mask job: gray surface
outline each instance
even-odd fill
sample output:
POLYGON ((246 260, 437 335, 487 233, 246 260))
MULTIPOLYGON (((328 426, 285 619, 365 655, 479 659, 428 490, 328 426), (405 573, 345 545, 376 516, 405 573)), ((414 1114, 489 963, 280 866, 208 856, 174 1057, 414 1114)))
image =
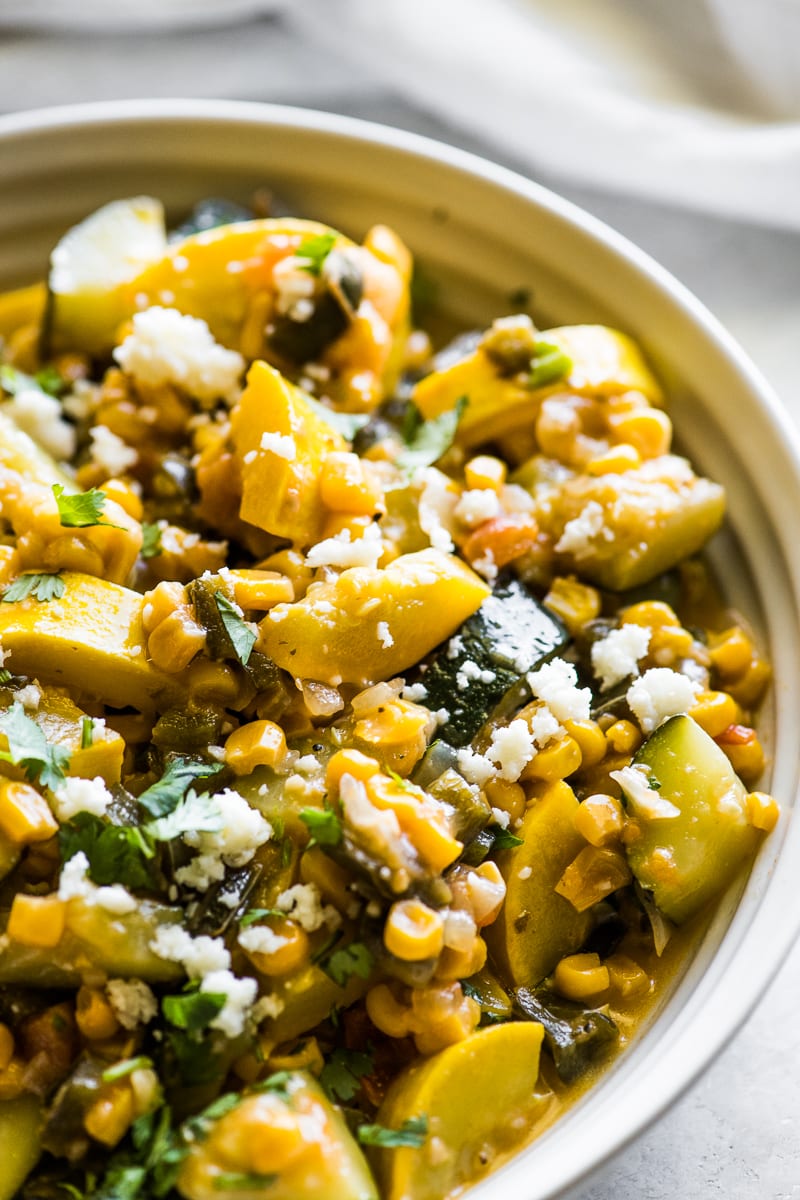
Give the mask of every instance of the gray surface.
MULTIPOLYGON (((496 158, 491 146, 474 142, 466 131, 449 127, 385 89, 361 61, 346 62, 311 45, 280 22, 264 21, 228 30, 175 35, 67 39, 6 35, 0 43, 0 111, 85 100, 151 95, 219 96, 295 103, 365 117, 421 132, 496 158)), ((709 1200, 717 1195, 746 1200, 793 1200, 800 1195, 800 948, 796 948, 754 1015, 735 1040, 691 1092, 581 1193, 582 1200, 709 1200)), ((800 398, 797 388, 800 317, 800 237, 589 191, 544 178, 539 180, 554 187, 638 242, 688 285, 737 336, 778 391, 790 412, 800 421, 800 398)))

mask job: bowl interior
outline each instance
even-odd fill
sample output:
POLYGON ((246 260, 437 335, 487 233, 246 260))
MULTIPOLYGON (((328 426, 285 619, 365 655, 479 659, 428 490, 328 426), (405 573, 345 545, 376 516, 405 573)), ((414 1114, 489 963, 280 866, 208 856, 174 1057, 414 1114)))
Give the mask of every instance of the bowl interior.
MULTIPOLYGON (((800 511, 800 468, 789 426, 752 366, 696 301, 645 256, 591 218, 517 176, 419 138, 337 117, 261 106, 197 102, 145 102, 64 110, 0 121, 0 287, 42 277, 53 242, 67 227, 109 199, 145 192, 161 197, 174 217, 205 195, 247 200, 257 186, 272 186, 298 210, 358 235, 374 222, 390 223, 405 238, 438 286, 441 303, 467 325, 513 310, 510 295, 529 288, 538 322, 609 321, 640 339, 671 388, 671 411, 682 446, 702 470, 727 485, 730 527, 711 551, 729 599, 753 621, 770 649, 776 677, 766 725, 772 757, 770 787, 789 810, 799 785, 796 740, 800 701, 795 665, 800 658, 800 566, 784 514, 800 511)), ((560 1194, 628 1140, 671 1101, 734 1032, 778 966, 800 923, 800 904, 792 878, 800 863, 800 834, 786 818, 765 844, 748 881, 725 897, 683 972, 657 1006, 657 1017, 597 1085, 536 1143, 472 1192, 475 1197, 533 1200, 560 1194)))

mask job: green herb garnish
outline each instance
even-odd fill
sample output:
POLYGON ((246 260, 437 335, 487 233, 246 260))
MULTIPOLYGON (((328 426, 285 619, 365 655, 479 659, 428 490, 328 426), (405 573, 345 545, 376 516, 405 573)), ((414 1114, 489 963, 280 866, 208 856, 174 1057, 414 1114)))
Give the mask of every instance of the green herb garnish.
POLYGON ((403 470, 412 472, 420 468, 429 466, 438 461, 453 444, 459 422, 467 405, 467 397, 461 397, 454 408, 430 420, 424 420, 416 406, 410 403, 403 424, 402 434, 405 446, 395 460, 395 465, 403 470))
POLYGON ((499 826, 490 826, 490 830, 494 836, 492 851, 512 849, 517 847, 523 844, 524 839, 520 838, 509 831, 499 826))
POLYGON ((84 715, 81 719, 81 736, 80 749, 84 750, 92 747, 94 742, 94 722, 92 718, 84 715))
POLYGON ((162 1011, 166 1020, 179 1029, 190 1031, 199 1031, 205 1029, 222 1010, 228 997, 223 993, 205 992, 194 990, 186 994, 167 996, 162 999, 162 1011))
POLYGON ((556 382, 568 376, 572 369, 572 361, 557 344, 544 341, 537 341, 534 345, 534 350, 528 382, 530 388, 540 388, 556 382))
POLYGON ((214 597, 217 609, 226 632, 233 646, 236 655, 243 666, 247 665, 257 638, 256 634, 243 618, 241 610, 220 592, 216 592, 214 597))
POLYGON ((320 276, 326 259, 333 248, 338 236, 335 232, 327 232, 322 234, 309 236, 302 241, 295 252, 295 258, 304 260, 298 264, 302 270, 316 277, 320 276))
POLYGON ((145 831, 136 826, 120 826, 110 824, 94 814, 81 811, 59 830, 58 838, 62 859, 65 863, 81 852, 85 854, 89 864, 89 877, 98 885, 109 885, 120 883, 130 888, 153 888, 153 878, 151 860, 154 856, 154 848, 145 831))
POLYGON ((157 523, 148 523, 146 522, 142 524, 142 546, 140 551, 142 558, 147 560, 160 555, 164 551, 161 543, 162 533, 162 527, 157 523))
POLYGON ((197 780, 212 777, 219 773, 223 768, 221 763, 211 763, 177 757, 170 762, 162 778, 141 793, 138 799, 139 804, 153 817, 161 817, 173 811, 185 796, 190 784, 197 780))
POLYGON ((333 951, 327 959, 320 962, 321 969, 340 987, 344 987, 350 978, 355 975, 363 979, 369 978, 374 962, 373 956, 365 944, 356 941, 351 943, 347 946, 333 951))
POLYGON ((54 599, 60 599, 65 593, 65 583, 60 573, 31 573, 22 575, 6 588, 2 598, 2 603, 10 603, 23 600, 32 594, 39 602, 47 602, 54 599))
POLYGON ((5 734, 8 741, 8 751, 0 750, 0 759, 22 767, 29 780, 38 782, 44 787, 55 788, 66 778, 65 770, 70 758, 69 751, 62 746, 49 744, 40 726, 26 716, 23 706, 18 701, 0 717, 0 730, 5 734))
POLYGON ((420 1148, 424 1143, 428 1134, 428 1119, 425 1114, 405 1120, 399 1130, 394 1130, 378 1124, 367 1124, 360 1126, 357 1133, 358 1139, 362 1144, 384 1148, 420 1148))
POLYGON ((186 797, 170 812, 143 827, 149 836, 158 841, 169 841, 190 832, 219 832, 224 826, 223 814, 217 800, 212 796, 189 791, 186 797))
POLYGON ((104 1071, 101 1078, 103 1083, 110 1083, 125 1077, 138 1069, 153 1068, 153 1060, 144 1055, 120 1061, 104 1071))
POLYGON ((327 808, 321 810, 313 808, 306 808, 299 812, 300 818, 307 827, 312 835, 309 845, 334 846, 341 843, 343 832, 342 821, 331 809, 327 808))
POLYGON ((320 1082, 326 1093, 333 1102, 342 1101, 346 1102, 352 1099, 360 1089, 362 1077, 371 1074, 374 1068, 373 1060, 369 1054, 359 1051, 337 1048, 330 1055, 320 1075, 320 1082))
POLYGON ((107 497, 105 493, 98 489, 91 489, 84 493, 66 494, 62 484, 53 484, 52 489, 57 504, 61 526, 67 528, 82 528, 100 526, 111 528, 121 528, 101 519, 107 497))

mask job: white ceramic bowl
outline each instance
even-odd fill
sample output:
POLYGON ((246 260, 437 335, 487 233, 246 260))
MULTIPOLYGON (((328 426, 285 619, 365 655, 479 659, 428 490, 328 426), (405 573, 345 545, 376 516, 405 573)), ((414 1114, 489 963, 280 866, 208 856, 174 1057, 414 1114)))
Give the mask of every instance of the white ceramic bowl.
POLYGON ((560 322, 606 319, 638 337, 670 384, 673 415, 681 442, 698 466, 728 486, 731 532, 716 541, 714 555, 729 597, 762 629, 775 667, 773 702, 767 715, 772 755, 770 785, 787 812, 777 830, 766 841, 745 887, 726 897, 688 965, 643 1033, 600 1082, 545 1135, 469 1194, 477 1200, 542 1200, 569 1192, 663 1111, 734 1035, 787 952, 800 924, 800 829, 788 818, 798 787, 797 729, 800 722, 800 558, 791 523, 800 506, 800 462, 792 429, 768 387, 730 337, 679 283, 625 239, 555 195, 497 166, 416 136, 344 118, 299 110, 212 101, 150 101, 67 108, 3 118, 0 127, 0 287, 42 277, 54 239, 71 224, 108 199, 150 191, 178 214, 209 193, 245 199, 257 185, 271 184, 301 211, 358 235, 374 220, 394 225, 441 284, 443 302, 467 321, 483 321, 508 308, 507 295, 520 286, 533 287, 536 312, 560 322))

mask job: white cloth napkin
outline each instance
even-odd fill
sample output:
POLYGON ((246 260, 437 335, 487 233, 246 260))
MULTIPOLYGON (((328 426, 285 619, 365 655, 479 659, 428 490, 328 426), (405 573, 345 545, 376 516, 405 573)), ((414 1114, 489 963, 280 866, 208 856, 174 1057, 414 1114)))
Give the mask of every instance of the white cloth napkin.
POLYGON ((293 12, 309 36, 320 38, 358 63, 367 62, 409 97, 514 156, 524 166, 597 187, 641 195, 772 225, 800 229, 800 0, 303 0, 293 12))

